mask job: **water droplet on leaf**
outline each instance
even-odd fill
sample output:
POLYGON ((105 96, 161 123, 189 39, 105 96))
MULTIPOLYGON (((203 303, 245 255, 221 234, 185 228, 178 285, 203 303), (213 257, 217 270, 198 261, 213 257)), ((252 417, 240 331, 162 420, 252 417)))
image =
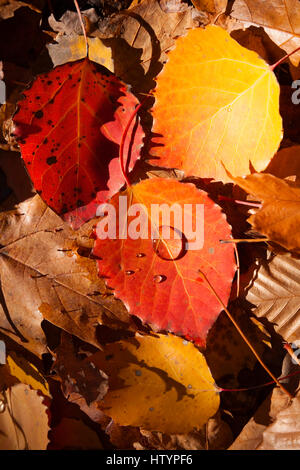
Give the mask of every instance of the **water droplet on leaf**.
POLYGON ((186 239, 183 233, 177 229, 173 227, 164 226, 160 226, 158 236, 152 242, 154 251, 160 258, 164 260, 171 261, 181 258, 185 253, 186 239))
POLYGON ((125 271, 125 274, 129 276, 130 275, 134 274, 134 271, 132 270, 129 270, 125 271))
POLYGON ((156 275, 153 277, 153 281, 157 283, 159 283, 163 282, 167 279, 166 276, 162 275, 156 275))

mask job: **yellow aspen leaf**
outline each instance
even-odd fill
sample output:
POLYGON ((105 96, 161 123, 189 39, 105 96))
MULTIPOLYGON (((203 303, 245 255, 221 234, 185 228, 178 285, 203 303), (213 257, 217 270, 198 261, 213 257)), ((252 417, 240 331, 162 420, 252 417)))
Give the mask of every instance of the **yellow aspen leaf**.
POLYGON ((241 46, 222 28, 215 26, 210 26, 205 29, 195 29, 177 40, 175 49, 169 53, 169 60, 157 80, 155 95, 156 100, 153 109, 154 125, 153 132, 160 135, 153 138, 152 163, 159 166, 176 168, 184 171, 187 176, 195 176, 224 181, 230 181, 225 168, 234 176, 244 176, 250 173, 251 165, 257 171, 263 171, 277 150, 282 137, 282 121, 279 111, 279 86, 275 76, 266 62, 255 53, 241 46))
POLYGON ((135 338, 107 345, 104 351, 89 357, 90 361, 105 371, 109 377, 109 389, 103 400, 99 403, 99 407, 118 424, 123 425, 139 426, 148 430, 165 432, 169 434, 180 433, 186 433, 196 428, 201 428, 218 409, 220 400, 218 392, 204 357, 192 343, 172 335, 157 335, 155 336, 136 336, 135 338))

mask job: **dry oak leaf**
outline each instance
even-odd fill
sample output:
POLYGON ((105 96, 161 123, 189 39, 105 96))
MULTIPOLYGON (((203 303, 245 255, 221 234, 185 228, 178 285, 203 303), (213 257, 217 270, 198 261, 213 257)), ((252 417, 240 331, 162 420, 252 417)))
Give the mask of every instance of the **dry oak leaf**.
POLYGON ((121 302, 117 301, 105 287, 104 282, 98 277, 95 261, 79 255, 78 250, 83 242, 89 239, 89 233, 84 233, 89 224, 85 224, 79 232, 74 232, 38 196, 19 204, 16 210, 0 214, 0 270, 3 297, 0 309, 0 324, 3 331, 25 347, 40 355, 47 351, 41 321, 44 319, 90 343, 98 345, 95 334, 95 327, 103 322, 109 323, 120 322, 127 325, 128 316, 121 302))
POLYGON ((251 165, 258 171, 264 170, 277 150, 282 136, 282 122, 279 112, 279 86, 275 76, 266 63, 256 53, 241 46, 224 30, 216 26, 209 26, 205 29, 196 29, 189 31, 187 35, 176 40, 176 48, 169 53, 169 60, 157 80, 157 87, 154 94, 156 100, 152 112, 154 119, 153 133, 160 135, 154 137, 151 163, 159 166, 182 169, 187 176, 196 176, 229 182, 230 180, 223 166, 234 176, 243 176, 249 174, 251 165))
POLYGON ((247 192, 253 195, 264 202, 262 206, 253 216, 252 214, 248 220, 254 229, 266 236, 270 240, 277 243, 290 251, 300 252, 300 234, 299 230, 300 218, 300 188, 292 187, 289 183, 270 174, 253 174, 244 178, 234 178, 234 181, 247 192))
POLYGON ((260 318, 265 318, 274 325, 276 332, 282 336, 286 342, 291 342, 299 340, 300 330, 300 259, 294 258, 289 253, 272 256, 269 252, 269 258, 266 265, 261 265, 254 279, 251 283, 245 298, 255 306, 255 315, 260 318))
MULTIPOLYGON (((266 32, 274 43, 276 44, 288 54, 300 46, 300 5, 298 0, 235 0, 232 10, 231 16, 243 23, 245 27, 253 25, 259 27, 263 27, 266 32)), ((298 66, 300 58, 300 52, 291 55, 290 60, 294 66, 298 66)))
POLYGON ((139 426, 148 430, 164 432, 168 434, 185 433, 203 426, 211 416, 215 414, 219 406, 219 395, 203 355, 192 344, 174 335, 138 336, 132 339, 111 344, 106 346, 104 351, 97 353, 89 358, 97 366, 106 372, 109 377, 109 390, 104 399, 98 406, 118 424, 124 425, 139 426))
POLYGON ((207 333, 222 309, 218 301, 200 275, 200 270, 205 274, 226 305, 227 304, 235 271, 234 250, 231 244, 220 244, 219 240, 231 237, 231 229, 219 207, 203 191, 199 191, 193 184, 184 184, 172 179, 160 178, 151 178, 128 188, 111 199, 109 208, 112 219, 108 216, 98 223, 93 253, 98 259, 99 275, 104 277, 108 286, 114 289, 115 296, 123 301, 129 312, 148 324, 156 331, 166 330, 194 340, 198 345, 205 346, 207 333), (190 231, 188 219, 196 227, 198 246, 192 245, 196 242, 195 234, 190 231), (111 233, 111 238, 102 238, 108 235, 104 232, 114 226, 116 234, 111 233), (200 212, 195 212, 200 208, 203 212, 203 219, 200 212), (159 213, 157 218, 153 208, 159 213), (169 215, 165 209, 170 208, 169 215))
POLYGON ((44 398, 35 390, 31 390, 28 385, 18 384, 4 392, 4 397, 5 409, 3 413, 0 413, 0 450, 46 450, 48 443, 48 433, 49 429, 48 422, 47 406, 44 403, 44 398))

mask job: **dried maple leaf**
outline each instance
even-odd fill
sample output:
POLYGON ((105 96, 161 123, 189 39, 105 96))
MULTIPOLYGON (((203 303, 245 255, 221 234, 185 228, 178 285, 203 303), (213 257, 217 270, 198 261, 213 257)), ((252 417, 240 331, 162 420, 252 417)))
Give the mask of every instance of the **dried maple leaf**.
POLYGON ((44 402, 44 398, 38 394, 38 392, 30 389, 29 385, 17 384, 4 393, 4 401, 5 407, 4 412, 0 413, 0 450, 46 450, 48 442, 48 430, 49 432, 47 408, 44 402))
POLYGON ((254 279, 249 286, 246 298, 251 303, 256 306, 255 315, 260 318, 265 318, 274 325, 276 332, 282 336, 285 341, 291 342, 299 339, 300 329, 300 260, 288 254, 281 255, 279 254, 274 257, 270 256, 266 265, 261 265, 254 279))
POLYGON ((100 408, 118 424, 140 426, 145 429, 161 431, 170 434, 188 432, 194 428, 201 428, 211 416, 215 414, 219 406, 219 395, 216 390, 214 382, 203 355, 190 343, 172 335, 158 335, 154 337, 148 336, 137 336, 133 339, 107 345, 103 352, 99 352, 88 358, 109 375, 109 390, 103 401, 99 403, 100 408))
MULTIPOLYGON (((264 28, 266 32, 275 43, 287 53, 290 53, 300 46, 300 6, 298 0, 271 0, 266 2, 265 0, 235 0, 231 14, 232 17, 240 21, 247 27, 252 25, 264 28)), ((300 52, 291 55, 290 59, 294 66, 298 66, 300 58, 300 52)))
POLYGON ((154 165, 183 169, 186 175, 225 181, 229 180, 224 167, 234 176, 242 176, 250 173, 250 164, 258 171, 264 170, 279 146, 282 135, 282 123, 279 111, 279 86, 275 77, 269 66, 252 51, 247 50, 234 41, 226 31, 216 26, 210 26, 205 29, 193 29, 185 36, 177 39, 175 49, 169 53, 169 60, 157 80, 156 99, 153 109, 154 124, 153 131, 158 137, 153 138, 154 147, 151 152, 154 157, 151 161, 154 165))
POLYGON ((15 340, 20 341, 23 346, 39 354, 46 352, 44 333, 40 326, 43 318, 88 342, 98 345, 95 335, 95 328, 100 323, 118 321, 126 323, 128 317, 123 306, 111 294, 105 287, 104 281, 98 278, 95 261, 79 255, 80 247, 85 240, 89 241, 87 227, 83 226, 79 233, 74 233, 38 196, 21 203, 15 211, 0 214, 0 272, 3 297, 0 312, 0 323, 4 333, 8 334, 15 340))
POLYGON ((111 201, 117 215, 116 235, 111 238, 103 238, 99 230, 109 222, 108 217, 100 222, 96 231, 97 238, 93 251, 94 255, 98 257, 99 274, 105 277, 108 286, 114 289, 115 296, 124 302, 130 313, 137 316, 157 330, 166 330, 191 338, 204 347, 208 331, 218 316, 221 310, 220 304, 203 280, 199 279, 199 271, 204 272, 223 300, 227 304, 235 271, 234 252, 232 244, 220 244, 219 239, 230 237, 231 231, 224 215, 219 207, 202 191, 197 190, 194 185, 180 183, 176 180, 161 178, 151 178, 128 188, 125 192, 117 194, 111 201), (152 210, 154 206, 163 211, 166 206, 173 209, 167 221, 165 212, 157 221, 152 210), (183 214, 187 212, 194 230, 197 223, 197 242, 194 233, 189 232, 188 222, 183 221, 183 214), (138 220, 141 225, 139 239, 130 234, 138 220), (131 210, 138 203, 139 219, 134 219, 131 210), (170 233, 165 235, 161 232, 163 227, 170 228, 170 233), (198 206, 205 214, 203 220, 200 213, 196 212, 198 206), (124 198, 129 206, 122 210, 124 198))
POLYGON ((235 182, 246 191, 250 193, 263 202, 262 208, 258 210, 255 214, 250 216, 248 220, 256 230, 288 250, 300 252, 300 235, 299 231, 300 215, 300 188, 293 187, 285 181, 269 174, 253 174, 243 178, 234 178, 235 182))

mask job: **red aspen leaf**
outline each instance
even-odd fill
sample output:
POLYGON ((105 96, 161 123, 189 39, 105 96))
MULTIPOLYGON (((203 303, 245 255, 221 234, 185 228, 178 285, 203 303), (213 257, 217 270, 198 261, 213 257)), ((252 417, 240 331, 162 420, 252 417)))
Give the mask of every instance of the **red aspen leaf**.
POLYGON ((225 181, 230 181, 224 167, 234 176, 241 176, 249 174, 251 164, 258 172, 265 169, 279 146, 282 136, 282 123, 279 111, 279 86, 273 73, 266 62, 259 58, 257 54, 241 46, 224 30, 216 26, 210 26, 205 29, 195 29, 177 40, 175 49, 169 53, 169 60, 157 80, 156 101, 153 110, 154 123, 153 132, 161 135, 153 138, 153 142, 160 145, 153 148, 151 162, 156 165, 181 169, 185 174, 225 181))
POLYGON ((94 255, 98 257, 99 274, 105 278, 107 285, 114 289, 116 297, 124 302, 129 312, 149 324, 156 330, 165 330, 190 338, 204 347, 208 331, 220 313, 220 305, 205 283, 198 280, 200 276, 199 270, 204 272, 223 300, 227 304, 235 271, 234 252, 232 244, 220 244, 218 240, 231 237, 231 229, 220 209, 204 192, 196 189, 194 185, 180 183, 174 180, 162 178, 153 178, 141 182, 114 196, 111 201, 116 211, 116 239, 100 239, 101 235, 100 231, 110 220, 109 215, 97 224, 94 255), (185 208, 193 223, 193 228, 200 237, 203 229, 203 245, 196 249, 186 248, 186 241, 192 243, 193 237, 186 224, 182 223, 184 204, 191 204, 185 208), (132 239, 131 230, 139 217, 133 217, 131 213, 134 204, 143 204, 140 216, 150 223, 140 229, 142 238, 132 239), (176 208, 167 223, 161 218, 156 220, 152 212, 152 204, 176 208), (130 201, 127 221, 127 210, 121 215, 121 205, 124 200, 130 201), (196 203, 204 210, 204 224, 200 213, 196 220, 196 203), (168 239, 162 231, 165 226, 171 227, 168 239), (183 232, 181 239, 174 239, 174 233, 183 232), (151 225, 156 227, 154 236, 151 240, 151 225), (128 235, 126 239, 117 239, 119 233, 124 237, 128 235), (128 225, 127 229, 123 231, 126 220, 128 225))
MULTIPOLYGON (((75 213, 77 208, 88 205, 93 201, 92 210, 89 205, 85 219, 95 216, 97 204, 105 201, 107 197, 112 195, 109 188, 110 184, 115 189, 117 185, 109 182, 110 178, 118 180, 119 190, 122 185, 121 171, 117 163, 118 147, 113 143, 118 140, 116 135, 109 140, 101 130, 102 126, 113 120, 115 122, 109 127, 118 126, 120 113, 116 111, 120 105, 119 99, 124 98, 129 106, 123 114, 130 116, 138 101, 127 91, 126 86, 107 70, 86 59, 56 67, 49 73, 38 76, 30 88, 24 92, 25 99, 19 103, 19 109, 15 115, 16 134, 19 139, 22 156, 35 187, 47 204, 59 214, 72 213, 65 217, 75 228, 82 224, 83 215, 75 213)), ((138 125, 138 145, 130 133, 127 139, 133 139, 134 150, 131 162, 131 168, 137 155, 136 145, 140 146, 142 137, 141 129, 138 125)))

